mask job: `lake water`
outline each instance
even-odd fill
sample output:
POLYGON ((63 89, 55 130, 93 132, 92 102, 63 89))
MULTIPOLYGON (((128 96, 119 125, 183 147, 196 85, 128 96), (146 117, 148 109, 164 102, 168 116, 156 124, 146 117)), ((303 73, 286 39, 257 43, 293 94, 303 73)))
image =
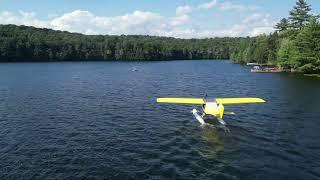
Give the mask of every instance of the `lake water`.
POLYGON ((179 61, 132 63, 100 62, 76 63, 28 63, 0 64, 0 179, 85 178, 142 179, 173 179, 177 178, 194 179, 320 179, 320 79, 287 74, 258 74, 250 73, 250 68, 225 61, 202 61, 179 61), (268 103, 253 105, 226 106, 226 110, 236 112, 235 116, 226 115, 224 119, 228 124, 229 133, 212 127, 201 127, 191 114, 192 106, 167 105, 155 103, 155 97, 202 97, 206 93, 211 97, 237 97, 248 96, 264 98, 268 103))

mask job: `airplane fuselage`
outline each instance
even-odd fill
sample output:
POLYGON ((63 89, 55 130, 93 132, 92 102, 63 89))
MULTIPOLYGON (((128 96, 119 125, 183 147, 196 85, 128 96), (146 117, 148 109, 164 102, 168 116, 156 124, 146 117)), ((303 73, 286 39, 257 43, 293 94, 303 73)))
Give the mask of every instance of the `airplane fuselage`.
POLYGON ((218 102, 207 102, 203 105, 203 109, 204 115, 211 115, 221 119, 223 118, 224 108, 225 107, 221 104, 216 103, 218 102))

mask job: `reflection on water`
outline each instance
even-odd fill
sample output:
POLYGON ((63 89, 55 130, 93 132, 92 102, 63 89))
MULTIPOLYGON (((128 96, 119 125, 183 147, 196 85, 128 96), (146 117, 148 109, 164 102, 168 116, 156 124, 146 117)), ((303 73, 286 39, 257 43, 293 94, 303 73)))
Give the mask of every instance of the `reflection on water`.
POLYGON ((202 156, 208 158, 215 158, 218 153, 222 153, 224 151, 223 136, 228 136, 230 132, 228 128, 225 126, 220 126, 208 125, 209 124, 202 126, 200 131, 201 137, 207 145, 209 148, 202 152, 201 153, 202 156))
POLYGON ((320 80, 282 74, 252 74, 248 67, 231 64, 225 61, 172 61, 170 62, 128 63, 104 62, 78 63, 28 63, 0 64, 0 179, 45 179, 49 177, 53 179, 176 179, 275 179, 319 179, 320 155, 320 110, 320 80), (190 107, 177 105, 160 105, 155 102, 155 97, 199 97, 206 91, 211 97, 260 97, 266 99, 267 103, 256 105, 228 106, 226 110, 237 112, 236 116, 224 116, 231 133, 221 128, 207 127, 199 128, 199 124, 189 113, 190 107), (134 66, 138 73, 131 71, 134 66))

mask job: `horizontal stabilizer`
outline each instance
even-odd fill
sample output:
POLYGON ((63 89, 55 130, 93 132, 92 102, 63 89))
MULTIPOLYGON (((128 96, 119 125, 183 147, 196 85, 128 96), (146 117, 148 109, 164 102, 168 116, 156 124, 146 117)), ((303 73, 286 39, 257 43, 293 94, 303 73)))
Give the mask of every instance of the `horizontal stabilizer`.
POLYGON ((217 98, 216 101, 218 103, 220 103, 224 105, 233 104, 237 104, 254 103, 263 103, 266 101, 260 98, 217 98))
POLYGON ((201 98, 157 98, 157 102, 160 103, 167 103, 184 104, 194 104, 201 105, 205 104, 204 100, 201 98))

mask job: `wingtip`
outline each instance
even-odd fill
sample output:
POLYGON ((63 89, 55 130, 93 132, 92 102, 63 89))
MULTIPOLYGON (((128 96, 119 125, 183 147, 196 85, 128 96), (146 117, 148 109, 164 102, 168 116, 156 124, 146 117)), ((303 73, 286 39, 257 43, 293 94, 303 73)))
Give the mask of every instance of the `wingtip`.
POLYGON ((167 99, 168 98, 156 98, 156 102, 159 103, 165 103, 167 99))
POLYGON ((265 103, 266 101, 264 99, 260 98, 259 99, 261 103, 265 103))

